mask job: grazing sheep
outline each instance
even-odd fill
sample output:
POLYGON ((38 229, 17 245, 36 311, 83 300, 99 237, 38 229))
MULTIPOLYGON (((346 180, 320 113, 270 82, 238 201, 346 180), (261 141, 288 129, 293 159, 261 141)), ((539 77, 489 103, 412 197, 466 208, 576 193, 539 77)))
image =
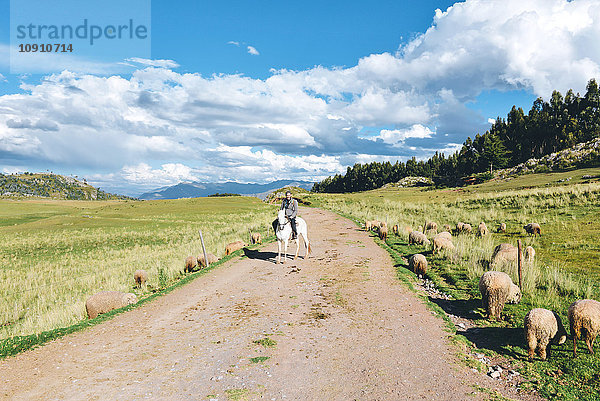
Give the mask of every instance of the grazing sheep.
POLYGON ((435 237, 433 240, 433 254, 435 254, 441 251, 442 250, 448 250, 453 251, 455 248, 452 242, 452 241, 442 237, 435 237))
POLYGON ((583 300, 579 300, 570 305, 568 312, 568 317, 570 325, 571 335, 573 338, 574 349, 573 350, 573 355, 576 356, 577 341, 582 335, 586 343, 587 347, 591 354, 594 354, 593 348, 595 339, 600 332, 600 302, 589 299, 585 299, 583 300))
POLYGON ((452 240, 452 236, 450 232, 444 231, 435 235, 433 239, 435 240, 437 238, 444 238, 450 241, 452 240))
POLYGON ((137 298, 135 294, 131 293, 125 293, 117 291, 103 291, 105 292, 100 292, 89 297, 86 301, 86 310, 89 318, 92 319, 96 318, 99 314, 107 313, 111 311, 128 305, 137 303, 137 298))
POLYGON ((494 267, 517 262, 518 254, 518 248, 510 244, 506 243, 503 243, 497 246, 496 246, 491 257, 490 262, 490 267, 494 268, 494 267))
POLYGON ((377 220, 374 220, 370 223, 372 223, 371 229, 374 230, 378 228, 380 226, 381 222, 377 220))
POLYGON ((251 236, 251 244, 262 244, 262 240, 261 235, 260 233, 252 233, 251 236))
POLYGON ((414 244, 429 246, 430 242, 424 234, 418 231, 411 231, 409 234, 409 245, 414 244))
POLYGON ((246 246, 244 242, 242 241, 237 241, 235 242, 230 243, 226 246, 225 253, 227 255, 231 254, 234 252, 238 250, 244 248, 242 247, 246 246))
POLYGON ((194 271, 193 270, 197 265, 197 259, 192 256, 188 256, 185 260, 185 264, 184 271, 185 273, 190 272, 194 271))
POLYGON ((537 223, 529 223, 523 227, 527 233, 535 236, 536 235, 540 235, 541 237, 541 228, 539 224, 537 223))
POLYGON ((425 231, 432 230, 436 231, 437 233, 438 224, 432 221, 431 222, 427 222, 425 225, 425 231))
POLYGON ((465 223, 463 222, 458 222, 456 225, 456 231, 457 233, 461 233, 463 230, 465 223))
POLYGON ((504 223, 500 223, 497 229, 497 232, 500 233, 506 233, 506 224, 504 223))
POLYGON ((369 231, 371 230, 373 226, 373 222, 371 220, 367 220, 366 222, 365 220, 365 231, 369 231))
POLYGON ((449 224, 444 224, 443 228, 444 228, 445 231, 450 232, 451 230, 451 228, 449 224))
POLYGON ((409 257, 409 269, 413 271, 417 276, 424 276, 427 271, 427 261, 424 255, 420 254, 414 254, 409 257))
POLYGON ((398 234, 399 236, 399 225, 397 224, 395 224, 392 228, 393 233, 397 236, 398 234))
POLYGON ((472 233, 472 228, 470 224, 466 223, 464 223, 463 228, 463 230, 462 231, 466 233, 472 233))
MULTIPOLYGON (((203 268, 207 266, 203 253, 197 257, 197 262, 199 267, 203 268)), ((218 261, 218 259, 215 255, 211 253, 207 253, 207 257, 209 265, 218 261)))
POLYGON ((567 333, 560 318, 555 312, 541 308, 537 308, 529 311, 524 319, 524 325, 526 341, 528 346, 528 355, 530 360, 534 358, 536 350, 543 361, 550 355, 550 343, 561 345, 566 341, 567 333))
POLYGON ((482 237, 485 236, 489 234, 489 231, 485 223, 483 222, 481 222, 478 227, 478 235, 482 237))
POLYGON ((381 226, 378 231, 379 237, 381 240, 385 242, 387 240, 388 234, 388 230, 387 226, 381 226))
POLYGON ((533 247, 529 246, 527 246, 525 250, 525 254, 524 258, 526 262, 533 262, 533 261, 535 257, 535 251, 533 247))
POLYGON ((379 228, 383 228, 387 229, 388 227, 387 222, 379 222, 379 228))
POLYGON ((489 318, 499 319, 502 311, 506 302, 513 303, 518 303, 521 299, 521 292, 518 286, 514 284, 509 276, 505 272, 491 271, 487 271, 482 276, 479 283, 479 289, 482 296, 482 303, 483 307, 487 312, 489 318))
POLYGON ((148 273, 144 270, 136 270, 134 273, 134 281, 136 284, 136 286, 140 287, 145 284, 148 278, 148 273))

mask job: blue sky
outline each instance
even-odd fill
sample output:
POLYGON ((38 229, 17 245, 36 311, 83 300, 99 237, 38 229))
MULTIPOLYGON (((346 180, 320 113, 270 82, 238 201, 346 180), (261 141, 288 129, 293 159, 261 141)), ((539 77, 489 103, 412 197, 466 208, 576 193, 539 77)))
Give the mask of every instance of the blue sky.
POLYGON ((177 1, 151 1, 151 54, 89 60, 80 54, 68 59, 67 69, 53 70, 52 63, 29 63, 38 73, 10 74, 8 59, 10 44, 9 0, 0 0, 0 172, 46 171, 77 175, 107 190, 135 195, 150 189, 188 180, 261 182, 287 178, 319 180, 357 162, 428 157, 437 150, 452 152, 469 136, 485 131, 495 116, 505 117, 514 103, 528 111, 537 95, 548 99, 553 89, 584 91, 588 79, 600 76, 600 9, 596 0, 542 0, 493 2, 470 0, 464 2, 436 1, 341 1, 319 2, 177 1))

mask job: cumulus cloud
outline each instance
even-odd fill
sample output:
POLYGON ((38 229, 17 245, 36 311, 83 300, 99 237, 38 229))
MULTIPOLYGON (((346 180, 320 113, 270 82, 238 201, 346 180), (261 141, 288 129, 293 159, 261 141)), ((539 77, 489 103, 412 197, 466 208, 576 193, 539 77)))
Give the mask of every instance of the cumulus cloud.
MULTIPOLYGON (((240 75, 203 75, 173 71, 179 65, 173 60, 126 59, 135 68, 130 76, 98 76, 67 71, 47 76, 38 85, 23 84, 24 93, 0 96, 0 155, 23 166, 23 158, 53 164, 110 171, 104 177, 134 183, 146 177, 157 182, 206 176, 208 180, 242 179, 256 181, 285 177, 317 177, 345 170, 345 166, 359 160, 405 160, 413 155, 423 159, 441 148, 447 153, 457 149, 467 136, 486 129, 485 117, 465 105, 484 91, 520 89, 548 97, 552 89, 584 91, 588 79, 600 76, 600 4, 591 0, 509 0, 502 2, 468 0, 436 13, 430 29, 403 45, 394 53, 372 54, 357 61, 356 65, 348 68, 319 66, 302 71, 276 70, 266 79, 254 79, 240 75), (366 138, 361 132, 370 127, 378 134, 366 138)), ((229 41, 235 47, 242 43, 229 41)))
POLYGON ((258 55, 260 54, 256 48, 252 46, 247 46, 247 50, 249 54, 254 55, 258 55))

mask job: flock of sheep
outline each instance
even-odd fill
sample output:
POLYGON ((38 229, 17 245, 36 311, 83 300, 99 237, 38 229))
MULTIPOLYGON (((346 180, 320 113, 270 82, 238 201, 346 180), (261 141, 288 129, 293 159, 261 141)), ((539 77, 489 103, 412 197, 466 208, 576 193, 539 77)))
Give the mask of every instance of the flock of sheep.
MULTIPOLYGON (((567 333, 558 314, 543 308, 529 310, 524 320, 524 326, 529 358, 533 359, 536 351, 544 361, 550 353, 550 343, 563 344, 567 338, 567 333)), ((498 319, 506 303, 519 303, 522 297, 520 287, 513 283, 509 275, 500 271, 490 270, 483 274, 479 282, 479 289, 482 296, 482 305, 490 319, 498 319)), ((600 332, 600 302, 589 299, 575 301, 568 309, 568 315, 573 343, 573 355, 576 356, 577 342, 581 336, 585 341, 588 349, 592 355, 595 338, 600 332)), ((434 222, 426 222, 423 226, 423 231, 413 231, 409 226, 405 229, 409 234, 408 245, 432 246, 432 253, 436 254, 443 250, 451 251, 455 250, 451 230, 456 235, 474 233, 471 224, 459 222, 453 231, 449 225, 444 225, 445 231, 437 232, 438 225, 434 222)), ((519 249, 511 244, 503 243, 495 247, 491 257, 489 267, 493 269, 504 264, 517 262, 519 249)), ((409 267, 419 278, 426 274, 428 265, 426 257, 421 254, 414 254, 409 257, 409 267)), ((388 237, 388 223, 375 220, 367 220, 364 225, 367 231, 375 230, 384 242, 388 237)), ((541 226, 537 223, 529 223, 523 227, 527 234, 541 235, 541 226)), ((529 246, 525 250, 524 260, 531 263, 535 257, 535 249, 529 246)), ((475 232, 479 236, 489 235, 488 227, 482 221, 475 232)), ((506 223, 498 224, 497 232, 506 233, 506 223)), ((395 225, 391 228, 394 234, 399 235, 399 226, 395 225)))
MULTIPOLYGON (((89 319, 93 319, 100 315, 138 302, 137 296, 132 293, 127 293, 116 291, 102 291, 91 296, 87 299, 85 305, 87 314, 89 319)), ((185 259, 184 268, 184 273, 191 273, 197 268, 202 269, 219 260, 213 253, 207 253, 208 264, 203 254, 197 257, 190 256, 185 259)), ((140 288, 145 285, 148 279, 148 273, 144 270, 136 270, 133 277, 136 286, 140 288)), ((229 255, 247 245, 242 241, 237 241, 228 244, 225 249, 225 255, 229 255)), ((260 233, 250 233, 250 240, 251 244, 262 244, 262 239, 260 233)))

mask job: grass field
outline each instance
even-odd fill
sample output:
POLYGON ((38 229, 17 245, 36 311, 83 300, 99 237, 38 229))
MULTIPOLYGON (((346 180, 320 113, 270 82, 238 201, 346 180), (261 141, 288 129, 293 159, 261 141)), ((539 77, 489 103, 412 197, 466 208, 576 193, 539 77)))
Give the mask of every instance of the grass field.
POLYGON ((99 291, 110 290, 134 292, 143 297, 151 291, 165 286, 181 277, 185 257, 202 253, 198 230, 202 230, 207 250, 221 258, 227 243, 237 240, 249 241, 249 229, 266 236, 276 210, 255 198, 234 197, 155 201, 73 201, 0 199, 0 328, 0 338, 30 334, 70 325, 85 318, 85 298, 99 291), (133 287, 133 271, 144 268, 149 274, 149 289, 144 292, 133 287))
MULTIPOLYGON (((600 299, 600 184, 597 179, 583 179, 585 175, 600 176, 600 168, 557 173, 524 175, 507 181, 497 181, 456 189, 389 188, 353 194, 311 194, 306 197, 311 203, 340 213, 361 222, 374 219, 400 225, 401 233, 387 240, 402 272, 408 268, 406 258, 415 253, 423 253, 429 261, 430 269, 427 274, 438 286, 453 296, 453 300, 442 305, 446 312, 472 319, 479 328, 468 331, 462 340, 485 354, 509 359, 527 377, 522 388, 534 388, 547 398, 555 400, 600 400, 600 357, 588 353, 583 342, 579 345, 580 352, 576 360, 572 356, 572 339, 560 346, 553 346, 554 353, 548 361, 528 362, 522 329, 524 314, 536 307, 544 307, 558 312, 568 330, 567 309, 574 300, 586 298, 600 299), (501 322, 489 322, 485 317, 478 288, 479 277, 486 270, 494 247, 504 241, 516 245, 517 239, 522 239, 524 247, 530 245, 536 249, 536 261, 524 264, 523 299, 518 305, 507 305, 501 322), (475 229, 481 220, 486 223, 492 234, 482 238, 472 235, 454 236, 455 251, 441 256, 431 254, 431 248, 408 245, 408 227, 420 231, 426 221, 436 221, 440 227, 448 223, 453 229, 458 221, 470 223, 475 229), (539 222, 542 227, 542 237, 528 237, 522 227, 529 222, 539 222), (509 227, 505 234, 496 233, 496 227, 502 221, 509 227)), ((518 282, 515 265, 507 265, 500 268, 512 276, 514 282, 518 282)))

